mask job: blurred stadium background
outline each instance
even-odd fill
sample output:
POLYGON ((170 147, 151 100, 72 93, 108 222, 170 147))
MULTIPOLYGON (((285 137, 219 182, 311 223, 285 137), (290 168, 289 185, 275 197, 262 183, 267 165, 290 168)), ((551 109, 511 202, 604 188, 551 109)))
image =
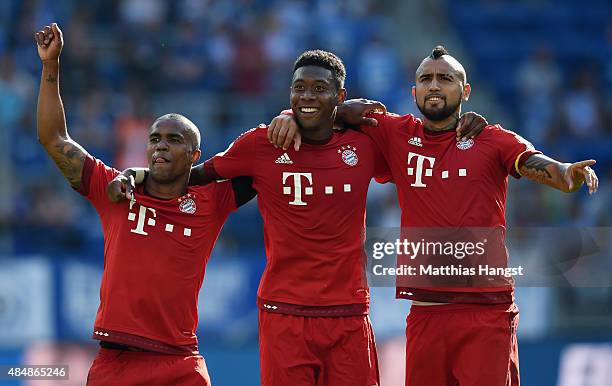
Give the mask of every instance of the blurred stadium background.
MULTIPOLYGON (((183 112, 202 130, 205 158, 223 149, 238 133, 270 119, 287 106, 292 61, 305 49, 324 48, 341 55, 347 67, 349 96, 382 100, 394 113, 418 113, 410 95, 414 69, 435 44, 442 43, 465 65, 473 92, 463 111, 474 110, 531 140, 537 147, 562 160, 596 159, 601 191, 590 199, 585 191, 569 196, 526 182, 510 182, 508 224, 512 226, 610 226, 612 202, 612 4, 605 0, 478 0, 378 1, 370 0, 269 0, 110 0, 72 1, 2 0, 0 8, 0 364, 69 364, 72 381, 57 383, 82 385, 97 346, 89 339, 97 305, 104 243, 95 211, 66 184, 35 139, 35 107, 40 68, 32 33, 54 20, 63 28, 66 43, 62 57, 61 85, 71 135, 91 153, 120 169, 145 163, 143 148, 146 130, 153 118, 167 112, 183 112)), ((546 288, 518 288, 521 322, 519 330, 523 385, 594 386, 612 385, 612 288, 546 288)), ((215 249, 201 297, 199 338, 215 385, 259 385, 255 294, 264 259, 260 217, 254 202, 231 216, 215 249)), ((384 386, 403 385, 403 339, 408 302, 394 301, 392 288, 374 288, 372 316, 378 340, 384 386)), ((394 190, 373 185, 370 190, 368 226, 396 226, 400 220, 394 190)), ((2 380, 7 385, 27 384, 2 380)))

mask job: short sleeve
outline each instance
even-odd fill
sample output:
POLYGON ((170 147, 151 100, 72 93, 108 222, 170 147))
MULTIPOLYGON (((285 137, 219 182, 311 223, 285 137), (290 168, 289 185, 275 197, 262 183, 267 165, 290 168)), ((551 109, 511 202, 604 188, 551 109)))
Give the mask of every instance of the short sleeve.
POLYGON ((381 152, 385 155, 389 153, 389 149, 395 146, 394 141, 394 135, 397 131, 406 130, 413 126, 417 119, 411 114, 403 115, 399 115, 392 113, 387 113, 383 114, 377 113, 371 113, 367 115, 367 117, 377 119, 378 125, 376 126, 371 126, 363 125, 359 126, 359 130, 369 136, 376 144, 381 152))
POLYGON ((360 125, 359 130, 370 137, 374 142, 378 148, 382 152, 388 152, 388 137, 389 125, 390 123, 389 118, 390 114, 370 113, 366 117, 375 119, 379 122, 377 126, 360 125))
POLYGON ((541 152, 536 150, 531 143, 519 135, 511 131, 504 129, 499 125, 494 125, 492 128, 492 134, 498 149, 501 163, 509 174, 516 178, 520 178, 521 176, 518 170, 519 170, 523 163, 533 154, 540 154, 541 152))
POLYGON ((213 197, 213 201, 215 203, 217 214, 220 218, 224 219, 233 211, 237 208, 234 192, 231 180, 213 181, 213 187, 212 191, 213 197))
POLYGON ((82 173, 81 184, 77 191, 78 192, 92 202, 96 207, 104 203, 111 203, 106 194, 106 188, 109 182, 115 178, 120 172, 113 168, 107 166, 100 160, 95 158, 90 155, 86 156, 82 173))
POLYGON ((393 177, 390 172, 389 174, 381 175, 375 177, 375 181, 378 183, 383 184, 391 182, 395 182, 394 181, 393 177))
POLYGON ((232 178, 240 176, 252 176, 255 168, 256 140, 259 133, 258 130, 266 130, 262 125, 260 127, 247 131, 240 136, 233 142, 229 146, 226 150, 215 155, 211 160, 214 169, 218 175, 224 178, 232 178))
POLYGON ((372 144, 373 150, 374 175, 376 181, 382 183, 389 182, 392 178, 390 169, 386 160, 382 153, 376 145, 372 144))

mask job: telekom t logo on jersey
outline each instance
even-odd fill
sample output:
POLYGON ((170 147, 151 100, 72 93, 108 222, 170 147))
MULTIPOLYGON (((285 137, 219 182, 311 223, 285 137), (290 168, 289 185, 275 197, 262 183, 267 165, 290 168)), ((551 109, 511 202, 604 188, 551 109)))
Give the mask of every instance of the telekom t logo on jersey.
MULTIPOLYGON (((147 222, 149 226, 155 226, 156 221, 155 220, 157 214, 155 209, 140 205, 139 208, 138 217, 136 227, 137 228, 131 229, 131 232, 143 235, 148 235, 148 233, 144 230, 145 220, 147 220, 147 212, 150 211, 152 217, 149 217, 147 222)), ((128 215, 128 220, 133 221, 136 219, 135 213, 131 212, 128 215)), ((134 204, 135 204, 135 200, 130 200, 130 210, 132 209, 134 204)))
MULTIPOLYGON (((302 199, 302 178, 303 176, 308 183, 308 185, 312 185, 312 173, 303 173, 283 172, 283 185, 284 185, 290 177, 293 177, 293 190, 294 200, 288 203, 291 205, 296 205, 301 206, 308 205, 302 199)), ((304 190, 304 195, 313 195, 313 190, 312 186, 307 186, 304 190)), ((291 186, 283 186, 283 192, 285 194, 291 194, 291 186)))
MULTIPOLYGON (((408 163, 407 174, 411 176, 415 174, 415 179, 411 186, 414 187, 428 187, 423 181, 423 177, 431 177, 433 174, 433 169, 436 159, 433 157, 429 157, 415 153, 409 151, 408 156, 408 163), (413 159, 416 159, 414 167, 413 165, 413 159)), ((463 177, 467 176, 467 169, 463 168, 458 168, 458 177, 463 177)), ((441 170, 441 179, 449 179, 449 170, 441 170)))
MULTIPOLYGON (((409 152, 408 157, 408 165, 411 165, 412 159, 416 157, 416 172, 415 182, 410 185, 416 187, 426 187, 426 185, 422 182, 424 162, 427 161, 429 168, 425 168, 425 176, 432 176, 434 163, 436 158, 424 156, 413 152, 409 152)), ((412 167, 407 167, 407 175, 415 175, 415 169, 412 167)))
MULTIPOLYGON (((303 201, 303 197, 313 195, 313 177, 311 173, 283 172, 282 181, 283 185, 290 185, 288 186, 283 186, 283 194, 288 195, 293 195, 293 200, 289 202, 290 205, 303 206, 308 205, 307 202, 303 201)), ((326 195, 334 195, 334 185, 326 185, 322 191, 326 195)), ((352 189, 351 184, 346 183, 342 184, 341 192, 346 193, 351 193, 352 189)))
MULTIPOLYGON (((149 234, 145 229, 145 225, 153 227, 156 225, 156 221, 157 213, 155 209, 147 207, 143 205, 139 205, 138 215, 131 211, 133 207, 136 202, 135 200, 131 200, 129 205, 130 211, 128 214, 128 221, 136 221, 136 226, 134 229, 130 229, 130 232, 146 236, 149 234), (149 217, 146 216, 149 214, 149 217)), ((169 223, 165 225, 165 231, 171 233, 174 231, 174 224, 169 223)), ((191 229, 185 227, 183 230, 183 235, 187 237, 191 237, 191 229)))

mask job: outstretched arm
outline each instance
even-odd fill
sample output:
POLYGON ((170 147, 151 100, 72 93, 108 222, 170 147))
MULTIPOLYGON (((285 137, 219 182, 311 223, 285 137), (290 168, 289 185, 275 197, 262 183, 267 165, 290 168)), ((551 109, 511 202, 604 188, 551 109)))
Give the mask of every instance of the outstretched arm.
POLYGON ((53 23, 35 34, 39 56, 43 65, 37 107, 37 131, 38 139, 73 188, 78 189, 81 183, 81 177, 84 163, 87 153, 81 146, 70 138, 67 131, 64 109, 59 90, 59 58, 63 45, 62 33, 57 24, 53 23))
POLYGON ((587 160, 575 163, 562 163, 542 154, 534 154, 528 158, 518 170, 521 175, 539 183, 547 185, 567 193, 576 191, 586 182, 590 194, 596 193, 598 187, 598 179, 591 166, 595 164, 596 160, 587 160))

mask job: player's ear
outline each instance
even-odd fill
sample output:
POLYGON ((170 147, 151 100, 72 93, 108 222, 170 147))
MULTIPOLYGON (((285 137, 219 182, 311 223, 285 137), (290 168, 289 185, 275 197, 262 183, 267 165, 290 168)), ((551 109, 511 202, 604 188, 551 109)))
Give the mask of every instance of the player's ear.
POLYGON ((195 163, 200 159, 201 155, 201 151, 200 149, 196 149, 196 150, 192 152, 191 158, 191 162, 194 163, 195 163))
POLYGON ((345 88, 339 88, 337 92, 337 106, 343 104, 346 99, 346 97, 347 93, 345 88))
POLYGON ((414 102, 416 103, 416 87, 414 86, 412 86, 412 89, 411 89, 414 102))
POLYGON ((471 91, 471 87, 469 83, 466 83, 463 87, 463 101, 467 102, 469 98, 471 91))

